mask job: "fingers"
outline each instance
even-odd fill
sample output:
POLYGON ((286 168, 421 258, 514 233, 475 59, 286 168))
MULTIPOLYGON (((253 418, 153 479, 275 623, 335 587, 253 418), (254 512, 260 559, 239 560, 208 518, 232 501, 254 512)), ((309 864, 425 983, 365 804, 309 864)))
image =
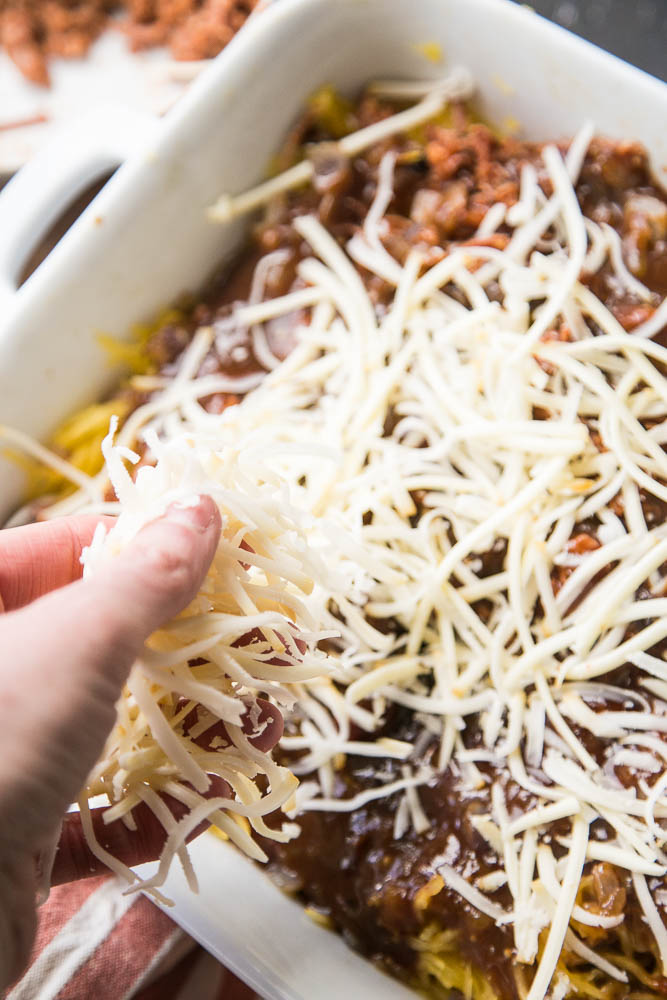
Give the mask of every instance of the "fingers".
POLYGON ((3 753, 0 762, 0 803, 17 817, 12 829, 19 839, 27 828, 46 829, 55 824, 77 793, 100 752, 115 717, 115 703, 132 664, 149 634, 187 605, 198 590, 215 551, 220 531, 218 510, 209 498, 203 498, 196 508, 171 508, 165 516, 144 528, 133 543, 94 578, 76 582, 0 618, 0 646, 3 658, 3 753), (8 799, 7 787, 13 790, 14 802, 8 799))
MULTIPOLYGON (((107 851, 130 867, 158 859, 167 837, 164 829, 151 810, 143 804, 133 810, 133 816, 137 829, 132 831, 120 820, 105 825, 103 818, 104 808, 92 809, 91 815, 96 838, 107 851)), ((57 885, 79 879, 107 873, 108 869, 89 849, 84 838, 79 813, 68 813, 65 817, 51 876, 51 885, 57 885)), ((283 720, 279 710, 267 701, 258 698, 258 712, 249 711, 244 720, 243 727, 254 746, 264 751, 270 751, 282 736, 283 720)), ((194 741, 204 749, 209 749, 216 737, 227 738, 223 723, 217 723, 194 741)), ((211 785, 206 794, 209 798, 231 795, 229 785, 218 776, 211 775, 211 785)), ((164 800, 175 818, 179 819, 188 809, 171 796, 163 795, 164 800)), ((185 719, 183 725, 186 733, 198 720, 195 708, 185 719)), ((203 823, 193 831, 188 840, 196 839, 209 825, 203 823)))
POLYGON ((91 515, 80 515, 4 530, 0 536, 0 610, 15 610, 53 590, 57 589, 81 577, 82 567, 80 560, 82 549, 90 543, 96 526, 101 521, 113 523, 113 518, 102 518, 91 515))
MULTIPOLYGON (((127 866, 131 867, 159 859, 167 837, 166 832, 152 811, 142 803, 132 811, 137 830, 130 830, 120 819, 106 825, 103 819, 104 807, 91 810, 91 817, 96 838, 103 848, 127 866)), ((65 817, 51 875, 51 886, 108 873, 109 869, 90 850, 84 837, 79 813, 68 813, 65 817)), ((228 797, 230 793, 229 785, 223 780, 213 775, 208 793, 210 797, 228 797)), ((172 797, 164 794, 163 799, 176 819, 180 819, 188 811, 187 807, 172 797)), ((188 838, 188 842, 194 839, 208 827, 208 823, 201 823, 188 838)))
POLYGON ((282 737, 284 727, 282 715, 277 707, 262 698, 256 701, 259 711, 255 717, 251 710, 243 719, 242 728, 245 735, 249 737, 249 741, 259 750, 266 752, 272 749, 282 737))
MULTIPOLYGON (((255 703, 250 705, 242 720, 242 730, 252 745, 263 752, 269 752, 277 743, 283 735, 283 718, 278 708, 264 699, 258 698, 255 703)), ((217 740, 221 739, 228 745, 232 744, 224 724, 221 720, 211 726, 193 740, 203 750, 209 750, 220 744, 217 740)), ((184 734, 189 735, 191 729, 199 722, 199 711, 196 706, 183 720, 184 734)))

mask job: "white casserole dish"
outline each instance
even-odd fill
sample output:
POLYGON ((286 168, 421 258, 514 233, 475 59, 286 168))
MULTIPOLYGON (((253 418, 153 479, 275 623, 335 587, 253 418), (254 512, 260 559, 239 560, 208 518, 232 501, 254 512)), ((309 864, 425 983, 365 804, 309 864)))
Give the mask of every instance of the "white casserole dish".
MULTIPOLYGON (((442 76, 452 65, 467 65, 478 81, 480 110, 497 124, 514 122, 526 136, 537 139, 569 136, 589 117, 602 133, 641 140, 649 149, 658 178, 667 167, 667 87, 505 0, 291 0, 280 0, 236 39, 159 126, 143 129, 136 117, 129 131, 124 118, 84 133, 74 153, 71 140, 21 173, 0 198, 0 420, 42 437, 68 412, 98 396, 113 376, 95 338, 100 328, 119 334, 186 290, 195 290, 215 264, 235 251, 243 224, 221 229, 206 221, 205 208, 223 191, 235 193, 256 182, 308 94, 325 81, 351 92, 373 76, 442 76), (17 292, 13 283, 23 261, 68 191, 82 187, 137 145, 142 148, 124 165, 38 271, 17 292), (444 59, 436 64, 424 57, 424 42, 440 45, 444 59)), ((199 839, 192 854, 202 882, 200 896, 191 896, 178 872, 171 875, 165 891, 174 899, 173 917, 265 996, 279 1000, 331 1000, 346 995, 385 1000, 414 995, 347 951, 342 941, 312 923, 299 907, 272 887, 263 873, 209 834, 199 839)), ((0 468, 0 518, 20 496, 20 476, 7 463, 0 468)))

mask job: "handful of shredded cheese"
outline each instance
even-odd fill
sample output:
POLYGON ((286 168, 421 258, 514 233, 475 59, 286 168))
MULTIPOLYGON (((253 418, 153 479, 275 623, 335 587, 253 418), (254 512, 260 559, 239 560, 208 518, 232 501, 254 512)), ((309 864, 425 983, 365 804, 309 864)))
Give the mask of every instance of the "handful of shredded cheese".
POLYGON ((83 558, 85 575, 104 572, 105 564, 134 539, 139 530, 177 501, 187 505, 194 495, 206 493, 214 498, 222 515, 223 531, 213 563, 198 594, 186 610, 151 637, 133 670, 117 707, 117 722, 78 802, 87 839, 95 854, 136 889, 155 889, 163 883, 174 855, 179 857, 193 889, 197 885, 184 840, 204 819, 213 823, 253 859, 265 860, 264 853, 248 832, 244 817, 255 832, 286 841, 295 829, 291 823, 278 830, 268 828, 261 817, 285 805, 293 795, 298 779, 250 741, 261 732, 256 697, 261 693, 287 710, 294 705, 294 684, 328 673, 327 657, 315 649, 317 641, 332 634, 318 631, 307 604, 314 580, 323 576, 323 563, 306 539, 307 522, 292 511, 283 482, 254 459, 244 462, 243 451, 229 447, 214 452, 185 434, 162 444, 154 434, 149 440, 157 465, 142 467, 133 482, 123 460, 138 461, 138 456, 122 446, 112 445, 115 420, 103 447, 108 472, 122 511, 109 533, 101 524, 83 558), (109 802, 104 821, 122 819, 133 826, 132 809, 143 802, 165 827, 168 838, 155 876, 143 881, 98 843, 91 824, 88 799, 105 794, 109 802), (206 797, 211 774, 226 781, 231 797, 206 797), (161 795, 166 794, 186 805, 188 812, 179 822, 172 815, 161 795), (211 740, 201 739, 210 730, 215 734, 211 740))

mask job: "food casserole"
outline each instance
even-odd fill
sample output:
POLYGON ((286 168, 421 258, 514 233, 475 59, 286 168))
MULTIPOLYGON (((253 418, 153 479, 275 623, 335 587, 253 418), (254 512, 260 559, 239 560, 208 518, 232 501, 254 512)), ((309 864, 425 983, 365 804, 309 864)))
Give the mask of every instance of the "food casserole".
MULTIPOLYGON (((156 137, 146 134, 146 146, 129 159, 35 275, 16 292, 16 282, 24 260, 74 188, 81 190, 119 161, 120 136, 130 132, 138 151, 137 128, 120 124, 120 111, 108 125, 102 107, 92 141, 73 143, 30 165, 30 187, 20 175, 3 191, 0 296, 3 318, 0 345, 0 418, 42 438, 71 411, 96 398, 114 379, 96 336, 102 321, 106 330, 122 336, 136 320, 150 316, 183 291, 198 288, 220 258, 230 256, 242 237, 243 223, 222 230, 209 223, 205 211, 222 191, 238 192, 259 181, 307 96, 325 81, 351 94, 373 76, 436 77, 449 65, 466 65, 477 81, 480 111, 487 120, 521 129, 525 135, 539 140, 574 134, 586 117, 605 135, 636 138, 646 146, 658 173, 667 165, 667 139, 657 123, 664 119, 665 85, 550 24, 528 10, 493 0, 475 0, 464 5, 431 0, 406 8, 396 0, 342 0, 336 3, 288 0, 256 19, 165 119, 156 137), (432 63, 422 46, 440 45, 441 63, 432 63), (100 321, 99 302, 105 302, 104 319, 100 321)), ((3 465, 2 512, 7 513, 20 494, 20 478, 9 465, 3 465)), ((83 134, 92 134, 89 120, 83 134)))
MULTIPOLYGON (((495 85, 506 90, 512 86, 505 77, 501 77, 500 80, 495 81, 495 85)), ((559 127, 552 121, 542 133, 545 134, 553 135, 555 129, 559 127)), ((564 131, 573 131, 574 122, 570 122, 566 125, 562 127, 564 131)), ((605 131, 611 131, 613 126, 607 125, 606 121, 601 123, 605 131)), ((508 10, 508 17, 516 17, 516 13, 510 14, 508 10)), ((433 55, 433 48, 426 50, 433 55)), ((489 6, 489 13, 493 9, 489 6)), ((392 68, 395 75, 395 67, 392 68)), ((415 45, 420 43, 411 43, 415 45)), ((493 8, 497 10, 501 8, 493 8)), ((634 131, 636 135, 636 130, 632 130, 634 131)))

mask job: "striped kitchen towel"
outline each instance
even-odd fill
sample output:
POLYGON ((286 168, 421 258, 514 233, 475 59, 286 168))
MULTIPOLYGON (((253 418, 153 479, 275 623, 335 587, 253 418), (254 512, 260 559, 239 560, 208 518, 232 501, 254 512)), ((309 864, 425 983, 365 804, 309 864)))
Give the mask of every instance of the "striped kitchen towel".
POLYGON ((48 902, 40 908, 37 936, 30 964, 22 979, 9 990, 5 1000, 184 1000, 260 1000, 252 990, 236 978, 145 897, 137 894, 123 896, 124 883, 113 877, 93 878, 52 889, 48 902))

